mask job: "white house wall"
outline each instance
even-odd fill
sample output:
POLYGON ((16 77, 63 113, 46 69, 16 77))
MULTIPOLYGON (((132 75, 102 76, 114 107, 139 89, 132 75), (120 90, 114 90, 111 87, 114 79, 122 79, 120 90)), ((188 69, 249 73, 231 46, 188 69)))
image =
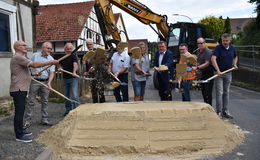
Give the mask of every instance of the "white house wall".
POLYGON ((117 23, 117 29, 118 27, 119 31, 122 31, 120 33, 121 41, 123 42, 127 42, 127 38, 125 33, 127 32, 125 31, 123 26, 123 22, 120 16, 119 17, 117 23))
MULTIPOLYGON (((22 40, 21 37, 21 26, 20 22, 22 21, 24 30, 24 35, 25 41, 29 47, 29 54, 33 53, 32 52, 33 40, 33 36, 32 21, 32 17, 31 8, 20 4, 21 10, 21 15, 22 19, 18 21, 17 11, 18 7, 13 4, 15 4, 13 0, 0 0, 0 12, 6 14, 4 13, 8 13, 9 17, 10 25, 10 32, 11 46, 13 46, 13 43, 18 40, 22 40)), ((11 52, 7 55, 9 56, 0 56, 0 62, 1 60, 0 66, 1 72, 0 77, 1 81, 0 90, 0 97, 5 97, 9 96, 10 76, 10 60, 14 52, 13 47, 11 52)), ((0 54, 4 54, 2 53, 0 52, 0 54)))
POLYGON ((87 51, 86 43, 85 40, 89 38, 90 38, 90 36, 88 34, 88 29, 91 33, 91 38, 92 39, 94 43, 94 47, 103 46, 104 46, 104 43, 101 32, 98 22, 95 12, 94 8, 92 8, 92 10, 89 17, 88 17, 87 21, 84 25, 84 27, 81 33, 77 43, 79 44, 77 45, 83 44, 81 51, 87 51), (98 33, 100 39, 100 43, 98 43, 96 38, 97 36, 98 33))

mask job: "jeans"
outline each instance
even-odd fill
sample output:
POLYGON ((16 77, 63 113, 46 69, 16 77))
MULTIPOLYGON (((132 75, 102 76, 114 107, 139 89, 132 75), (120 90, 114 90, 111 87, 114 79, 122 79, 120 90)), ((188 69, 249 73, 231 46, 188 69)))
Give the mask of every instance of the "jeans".
POLYGON ((67 99, 65 102, 65 108, 67 113, 72 110, 79 106, 79 100, 78 89, 78 78, 70 78, 68 79, 64 78, 63 80, 63 84, 64 88, 65 96, 77 102, 78 102, 78 103, 68 101, 67 99))
MULTIPOLYGON (((120 86, 114 89, 114 95, 116 99, 117 102, 128 101, 129 101, 128 89, 128 85, 126 84, 122 85, 120 85, 120 86), (122 93, 122 98, 120 93, 120 92, 122 93)), ((124 83, 128 83, 128 73, 122 73, 124 74, 120 74, 118 77, 119 80, 124 83)))
POLYGON ((19 91, 21 90, 14 92, 10 92, 10 94, 13 98, 14 105, 15 107, 14 124, 14 129, 16 137, 17 138, 21 138, 23 135, 23 119, 24 115, 25 107, 27 92, 28 91, 19 91))
MULTIPOLYGON (((41 99, 41 105, 42 121, 44 121, 48 120, 48 105, 49 89, 36 82, 32 81, 30 85, 28 100, 28 102, 26 106, 25 119, 27 121, 31 121, 32 113, 32 107, 36 106, 35 105, 36 100, 36 96, 39 92, 41 99)), ((46 84, 47 84, 47 80, 46 82, 42 82, 46 84)))
POLYGON ((225 112, 227 111, 227 107, 229 100, 229 92, 232 79, 232 74, 231 72, 222 75, 216 78, 214 82, 215 82, 216 96, 216 109, 217 113, 222 112, 220 111, 225 112))
POLYGON ((146 81, 132 81, 132 83, 134 91, 134 95, 137 96, 142 96, 146 93, 145 92, 146 81))
POLYGON ((191 80, 184 80, 182 84, 183 88, 182 99, 182 101, 191 101, 190 94, 190 86, 191 80))

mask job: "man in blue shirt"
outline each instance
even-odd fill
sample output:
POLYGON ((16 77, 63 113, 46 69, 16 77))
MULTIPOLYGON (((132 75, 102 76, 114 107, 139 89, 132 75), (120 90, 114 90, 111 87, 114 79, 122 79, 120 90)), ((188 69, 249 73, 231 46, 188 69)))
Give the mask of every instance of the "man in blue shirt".
MULTIPOLYGON (((26 127, 30 126, 31 122, 32 113, 32 109, 35 105, 36 101, 36 96, 39 92, 39 94, 41 98, 41 104, 42 110, 41 108, 42 113, 41 124, 44 125, 51 125, 48 120, 48 105, 49 89, 34 81, 31 81, 29 92, 28 100, 28 104, 26 105, 25 122, 25 127, 26 127)), ((39 75, 37 73, 41 71, 44 67, 34 68, 30 69, 33 76, 33 78, 45 84, 50 88, 51 88, 51 83, 54 77, 55 71, 55 67, 54 65, 44 71, 39 75)), ((42 46, 42 50, 43 51, 34 53, 31 59, 34 62, 45 62, 49 61, 54 60, 52 56, 50 54, 52 50, 52 44, 49 42, 44 42, 42 46)))
POLYGON ((233 67, 238 68, 237 65, 238 58, 237 55, 236 50, 234 46, 230 45, 231 39, 230 35, 226 33, 221 36, 222 44, 218 45, 215 49, 212 57, 211 60, 216 72, 216 73, 220 76, 215 79, 216 99, 216 111, 218 115, 222 115, 225 118, 234 118, 228 112, 227 107, 229 99, 229 94, 230 86, 232 79, 232 74, 231 72, 224 74, 221 73, 224 71, 230 69, 233 67))

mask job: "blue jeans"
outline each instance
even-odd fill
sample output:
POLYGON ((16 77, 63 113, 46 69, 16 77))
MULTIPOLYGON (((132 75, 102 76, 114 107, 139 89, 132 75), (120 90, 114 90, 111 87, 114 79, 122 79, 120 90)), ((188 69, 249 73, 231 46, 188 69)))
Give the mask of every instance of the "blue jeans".
POLYGON ((137 96, 142 96, 146 93, 145 92, 146 81, 132 81, 132 83, 134 91, 134 95, 137 96))
POLYGON ((182 99, 182 101, 190 101, 191 100, 190 95, 190 86, 191 80, 184 80, 182 84, 183 88, 182 99))
MULTIPOLYGON (((117 102, 128 101, 129 101, 128 89, 128 85, 120 85, 120 86, 114 89, 114 95, 116 99, 117 102), (122 92, 122 98, 120 93, 120 92, 122 92)), ((123 73, 122 75, 121 73, 118 77, 118 78, 121 82, 128 83, 128 73, 123 73)))
POLYGON ((16 137, 17 138, 21 138, 23 135, 23 119, 24 115, 25 107, 27 92, 28 91, 19 91, 21 90, 14 92, 10 92, 10 94, 13 98, 14 105, 15 107, 14 124, 14 129, 16 137))
POLYGON ((229 100, 229 92, 232 79, 232 74, 231 72, 222 75, 218 77, 214 80, 215 84, 216 94, 216 111, 219 112, 225 112, 227 111, 227 107, 229 100))
POLYGON ((79 106, 79 101, 78 86, 78 78, 71 78, 67 79, 65 78, 63 79, 63 83, 65 94, 65 96, 73 100, 78 102, 78 103, 68 101, 67 99, 65 103, 66 112, 70 112, 69 111, 74 109, 79 106), (72 95, 71 93, 72 91, 72 95))

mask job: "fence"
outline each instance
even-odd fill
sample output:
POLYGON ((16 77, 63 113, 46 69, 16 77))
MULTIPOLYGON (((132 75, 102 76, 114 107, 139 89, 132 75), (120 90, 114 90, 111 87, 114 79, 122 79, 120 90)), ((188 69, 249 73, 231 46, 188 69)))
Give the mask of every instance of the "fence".
POLYGON ((254 45, 244 45, 242 46, 234 46, 236 47, 239 58, 239 65, 242 66, 248 67, 253 69, 254 70, 259 70, 260 68, 260 46, 254 45))

